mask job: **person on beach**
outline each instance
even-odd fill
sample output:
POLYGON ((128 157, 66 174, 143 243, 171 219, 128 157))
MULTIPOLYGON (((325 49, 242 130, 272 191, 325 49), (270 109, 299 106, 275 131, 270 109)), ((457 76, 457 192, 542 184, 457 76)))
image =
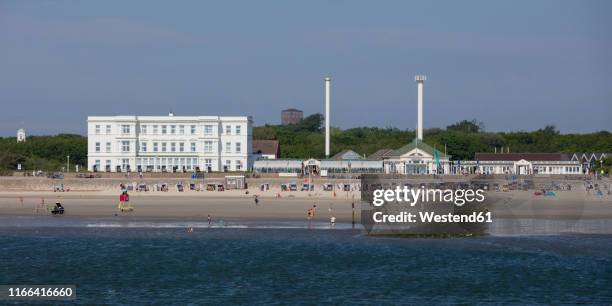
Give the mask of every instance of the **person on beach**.
POLYGON ((254 195, 254 202, 256 206, 259 206, 259 202, 258 195, 254 195))
POLYGON ((330 223, 331 227, 334 227, 335 225, 336 218, 332 215, 330 218, 330 223))
POLYGON ((123 205, 124 205, 125 199, 125 192, 122 192, 119 197, 119 201, 118 208, 119 209, 121 210, 123 205))
POLYGON ((119 198, 119 206, 118 208, 122 211, 124 210, 127 205, 129 201, 129 196, 127 191, 125 189, 121 194, 119 198))
POLYGON ((310 222, 312 219, 314 214, 313 213, 312 207, 311 209, 310 207, 307 211, 307 220, 310 222))
POLYGON ((209 228, 211 226, 212 218, 210 214, 209 213, 207 218, 208 224, 209 228))

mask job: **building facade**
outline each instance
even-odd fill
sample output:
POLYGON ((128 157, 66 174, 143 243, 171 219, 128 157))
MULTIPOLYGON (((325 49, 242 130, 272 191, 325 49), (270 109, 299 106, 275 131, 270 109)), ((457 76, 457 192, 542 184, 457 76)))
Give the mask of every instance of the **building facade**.
POLYGON ((451 166, 449 160, 449 156, 423 142, 416 137, 412 142, 392 152, 388 152, 382 157, 384 164, 384 172, 390 174, 404 174, 408 175, 431 174, 451 174, 451 166))
POLYGON ((303 118, 303 112, 300 110, 292 108, 284 110, 281 113, 281 121, 282 125, 296 124, 300 122, 303 118))
POLYGON ((548 175, 561 174, 565 175, 574 174, 583 174, 583 169, 580 162, 571 160, 567 154, 557 153, 475 153, 475 160, 471 161, 462 161, 458 168, 460 172, 484 174, 503 174, 526 175, 548 175))
POLYGON ((597 164, 602 164, 605 159, 609 157, 612 157, 612 153, 608 152, 589 152, 587 153, 575 153, 571 155, 571 161, 575 161, 581 163, 582 167, 582 171, 585 173, 590 173, 597 164))
POLYGON ((244 171, 251 168, 252 136, 252 118, 248 116, 231 117, 211 116, 175 116, 171 113, 167 116, 90 116, 87 121, 88 129, 88 170, 104 172, 176 172, 199 171, 244 171))

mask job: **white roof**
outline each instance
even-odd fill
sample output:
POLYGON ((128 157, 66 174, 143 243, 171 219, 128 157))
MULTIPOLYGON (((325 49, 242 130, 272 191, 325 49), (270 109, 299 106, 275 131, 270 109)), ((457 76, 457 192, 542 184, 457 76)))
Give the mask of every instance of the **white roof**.
POLYGON ((322 160, 321 163, 321 168, 348 168, 350 163, 350 168, 378 168, 383 169, 383 160, 337 160, 339 161, 333 160, 322 160))
POLYGON ((294 168, 301 169, 303 160, 293 160, 271 159, 265 159, 263 160, 259 160, 255 161, 253 167, 256 168, 294 168))
POLYGON ((172 116, 88 116, 87 119, 89 122, 96 121, 139 121, 144 122, 148 121, 155 122, 164 121, 168 122, 211 121, 252 121, 252 116, 178 116, 174 115, 172 116))

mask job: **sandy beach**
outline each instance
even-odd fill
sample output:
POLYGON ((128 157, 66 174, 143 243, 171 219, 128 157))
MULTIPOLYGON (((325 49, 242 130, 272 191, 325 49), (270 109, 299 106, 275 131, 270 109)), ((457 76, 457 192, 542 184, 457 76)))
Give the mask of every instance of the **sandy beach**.
MULTIPOLYGON (((244 191, 227 191, 225 192, 195 192, 139 193, 135 192, 131 194, 131 203, 135 208, 133 212, 119 213, 117 208, 118 196, 107 192, 66 192, 62 193, 44 192, 0 192, 0 215, 15 215, 28 216, 47 213, 39 207, 43 198, 46 203, 54 203, 59 200, 66 209, 66 216, 85 217, 108 217, 118 213, 122 215, 137 218, 170 218, 201 219, 206 220, 208 213, 216 219, 273 220, 305 220, 307 209, 317 204, 316 219, 328 220, 330 216, 330 206, 334 216, 343 222, 350 222, 352 218, 352 200, 345 197, 332 198, 328 196, 314 195, 310 196, 305 192, 298 192, 278 198, 269 193, 259 194, 259 203, 255 204, 253 194, 244 194, 244 191), (23 207, 19 198, 23 198, 23 207)), ((359 207, 356 202, 356 217, 359 216, 359 207)))
MULTIPOLYGON (((143 192, 131 191, 129 196, 135 211, 122 213, 118 211, 119 183, 132 183, 132 179, 119 178, 97 179, 89 179, 68 178, 61 180, 41 178, 3 177, 0 181, 0 216, 23 216, 50 215, 43 203, 53 205, 57 200, 62 203, 66 210, 64 217, 86 217, 101 218, 119 216, 135 219, 144 218, 157 218, 206 220, 209 213, 215 220, 243 220, 247 221, 266 220, 270 221, 307 220, 307 210, 316 204, 317 208, 314 220, 318 222, 328 222, 332 214, 337 218, 337 222, 353 222, 360 223, 360 192, 357 187, 352 191, 342 191, 338 189, 334 192, 321 190, 324 183, 344 184, 350 181, 340 179, 332 180, 320 178, 313 181, 315 191, 281 191, 280 184, 296 180, 289 178, 269 178, 249 179, 248 193, 244 190, 206 191, 187 190, 179 193, 174 185, 179 182, 189 182, 184 178, 148 178, 144 180, 150 187, 161 182, 167 182, 170 187, 168 192, 153 191, 143 192), (69 192, 53 192, 54 187, 62 183, 65 189, 71 188, 69 192), (261 191, 258 186, 269 183, 270 190, 261 191), (257 205, 254 200, 255 194, 260 199, 257 205)), ((606 194, 602 196, 586 193, 581 181, 575 181, 571 191, 558 191, 555 197, 535 196, 532 191, 488 192, 490 202, 489 206, 494 218, 553 219, 612 219, 612 197, 606 194)), ((209 178, 210 182, 219 181, 219 178, 209 178)), ((350 183, 358 183, 357 179, 350 183)))
MULTIPOLYGON (((118 200, 118 192, 106 191, 82 191, 60 192, 38 191, 0 191, 0 215, 30 216, 48 214, 41 203, 50 204, 60 201, 66 209, 66 217, 109 217, 118 214, 133 218, 164 218, 205 219, 209 213, 216 219, 271 220, 306 220, 307 209, 317 205, 316 220, 321 221, 329 220, 330 212, 341 222, 351 222, 353 214, 352 203, 355 202, 355 219, 359 222, 360 201, 358 192, 340 192, 334 198, 331 192, 309 192, 304 191, 288 192, 250 190, 248 195, 244 190, 233 190, 221 192, 197 192, 193 191, 179 192, 134 192, 130 193, 132 206, 136 209, 132 212, 120 213, 117 208, 118 200), (254 195, 258 195, 259 203, 255 204, 254 195), (282 196, 276 198, 277 193, 282 196)), ((612 219, 612 201, 607 197, 585 197, 579 192, 564 194, 560 193, 557 197, 534 197, 531 192, 513 192, 490 195, 500 198, 492 201, 490 208, 495 218, 581 219, 612 219)))

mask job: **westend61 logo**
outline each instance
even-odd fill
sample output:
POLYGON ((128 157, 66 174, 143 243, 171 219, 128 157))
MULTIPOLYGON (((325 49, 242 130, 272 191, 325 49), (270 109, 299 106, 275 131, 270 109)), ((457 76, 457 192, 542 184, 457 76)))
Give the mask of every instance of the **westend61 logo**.
POLYGON ((370 234, 425 235, 470 235, 483 233, 486 229, 488 223, 492 223, 492 216, 487 206, 488 199, 487 194, 488 186, 459 177, 448 181, 443 181, 434 177, 389 175, 363 175, 361 179, 362 191, 361 198, 362 202, 361 219, 364 226, 370 234))
MULTIPOLYGON (((394 189, 377 189, 373 191, 373 196, 372 205, 379 207, 389 202, 398 203, 405 203, 413 208, 417 203, 423 203, 427 205, 436 205, 440 203, 451 203, 459 207, 467 203, 483 203, 485 199, 485 191, 481 189, 428 189, 423 186, 416 189, 411 189, 406 186, 402 187, 398 186, 394 189)), ((492 222, 490 212, 474 212, 468 215, 457 215, 450 212, 443 214, 437 214, 433 211, 427 211, 427 207, 423 207, 418 213, 403 211, 399 214, 385 214, 382 212, 375 212, 372 216, 374 222, 407 222, 414 223, 418 220, 421 222, 492 222)))

